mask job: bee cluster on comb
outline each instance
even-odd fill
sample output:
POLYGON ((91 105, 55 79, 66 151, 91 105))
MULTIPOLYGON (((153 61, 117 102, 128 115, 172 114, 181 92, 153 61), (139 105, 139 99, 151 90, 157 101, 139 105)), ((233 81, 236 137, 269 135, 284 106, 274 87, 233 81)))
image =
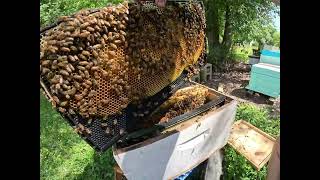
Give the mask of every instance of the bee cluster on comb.
POLYGON ((183 89, 174 94, 170 99, 163 104, 160 108, 167 108, 167 112, 164 115, 160 120, 159 122, 167 122, 171 119, 178 116, 200 107, 206 103, 208 93, 208 89, 202 87, 198 85, 194 85, 187 88, 188 89, 183 89))
POLYGON ((203 62, 205 51, 205 20, 203 8, 197 3, 170 3, 163 9, 153 8, 156 6, 125 2, 115 6, 110 6, 92 11, 88 10, 82 10, 71 16, 61 18, 58 25, 42 33, 40 40, 40 66, 41 80, 45 81, 46 86, 52 98, 52 104, 62 113, 79 115, 90 122, 97 117, 107 121, 109 116, 119 114, 131 103, 137 103, 141 100, 154 95, 179 77, 186 68, 191 74, 193 69, 203 62))
POLYGON ((124 49, 127 44, 125 31, 128 20, 128 4, 126 3, 113 7, 108 7, 100 9, 92 14, 87 10, 80 11, 71 17, 62 17, 60 24, 42 34, 40 45, 40 71, 43 79, 47 80, 49 84, 49 89, 53 99, 53 105, 58 107, 59 111, 73 114, 78 113, 82 116, 88 118, 93 115, 99 114, 105 116, 107 112, 99 110, 108 105, 111 98, 102 98, 101 96, 105 94, 105 90, 108 89, 117 97, 118 105, 121 106, 128 104, 128 98, 125 96, 130 89, 128 81, 128 76, 127 72, 129 63, 125 60, 124 49))
POLYGON ((162 104, 148 116, 141 127, 144 128, 148 128, 154 125, 155 124, 168 122, 169 120, 198 108, 207 103, 209 90, 201 86, 197 85, 193 85, 185 88, 180 89, 176 92, 166 101, 162 104))

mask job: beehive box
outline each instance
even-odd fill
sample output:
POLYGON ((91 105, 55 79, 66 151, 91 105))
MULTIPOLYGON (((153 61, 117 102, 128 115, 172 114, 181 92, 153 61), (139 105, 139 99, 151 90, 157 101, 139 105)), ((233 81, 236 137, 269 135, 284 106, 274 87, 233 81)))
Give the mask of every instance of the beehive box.
POLYGON ((263 49, 265 50, 262 50, 260 58, 260 62, 263 63, 275 65, 280 66, 280 50, 269 50, 263 49))
POLYGON ((212 154, 226 145, 234 118, 236 113, 237 102, 229 97, 225 96, 210 88, 210 92, 217 96, 224 96, 226 99, 223 105, 208 109, 202 113, 194 116, 191 118, 177 123, 162 131, 156 136, 134 144, 124 147, 113 146, 113 151, 114 157, 119 166, 128 180, 136 179, 145 180, 154 180, 173 179, 186 172, 192 169, 210 157, 211 153, 212 154))
POLYGON ((246 88, 250 90, 264 94, 271 97, 278 97, 280 94, 280 66, 273 65, 261 63, 252 66, 250 77, 249 85, 246 88))

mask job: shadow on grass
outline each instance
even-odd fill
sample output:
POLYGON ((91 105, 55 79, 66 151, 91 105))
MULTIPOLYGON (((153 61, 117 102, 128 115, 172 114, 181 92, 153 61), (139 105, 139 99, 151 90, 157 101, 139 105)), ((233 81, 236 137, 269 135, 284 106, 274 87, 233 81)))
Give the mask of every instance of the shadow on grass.
POLYGON ((79 180, 85 180, 89 179, 94 180, 102 180, 100 179, 107 180, 113 180, 114 178, 114 171, 113 169, 115 162, 113 158, 112 151, 111 149, 110 149, 105 152, 100 154, 96 152, 94 154, 92 158, 93 158, 93 161, 86 166, 83 172, 74 179, 79 180))
POLYGON ((230 94, 233 96, 249 101, 257 104, 261 104, 272 105, 273 103, 274 102, 270 101, 268 96, 262 94, 258 94, 250 95, 245 88, 237 88, 239 89, 234 89, 230 94))

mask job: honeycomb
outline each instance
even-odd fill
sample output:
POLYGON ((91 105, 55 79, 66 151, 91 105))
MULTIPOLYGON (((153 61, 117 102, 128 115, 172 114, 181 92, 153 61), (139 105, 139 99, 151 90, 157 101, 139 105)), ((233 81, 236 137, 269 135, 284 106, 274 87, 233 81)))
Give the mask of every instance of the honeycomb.
POLYGON ((53 106, 63 113, 78 114, 85 118, 101 117, 105 119, 122 111, 130 102, 137 102, 158 92, 179 77, 183 70, 195 67, 202 56, 205 48, 205 26, 204 11, 199 4, 191 2, 186 4, 170 3, 163 9, 159 9, 154 3, 125 3, 114 6, 110 6, 93 11, 83 9, 74 15, 60 18, 60 24, 42 34, 40 40, 40 67, 41 79, 48 82, 47 88, 51 93, 53 106))
POLYGON ((164 103, 155 110, 148 118, 142 126, 144 127, 142 128, 147 128, 153 126, 154 124, 167 122, 172 119, 180 115, 184 114, 193 110, 200 107, 206 103, 207 103, 208 99, 207 98, 209 93, 208 89, 198 85, 194 85, 187 87, 179 90, 175 93, 164 103))

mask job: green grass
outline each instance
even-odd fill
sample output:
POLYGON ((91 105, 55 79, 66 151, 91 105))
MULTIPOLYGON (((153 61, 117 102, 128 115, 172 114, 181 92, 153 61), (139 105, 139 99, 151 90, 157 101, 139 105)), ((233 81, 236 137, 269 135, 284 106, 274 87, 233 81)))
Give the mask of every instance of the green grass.
POLYGON ((41 131, 40 140, 40 176, 42 180, 74 179, 90 179, 94 180, 107 179, 114 179, 113 168, 114 162, 111 150, 110 148, 106 153, 98 154, 85 142, 81 139, 57 112, 52 109, 50 104, 41 93, 40 98, 40 133, 41 131))
MULTIPOLYGON (((266 164, 260 171, 256 171, 250 163, 244 157, 239 154, 231 147, 227 145, 225 148, 225 179, 229 180, 233 179, 248 180, 263 180, 266 178, 267 170, 266 164)), ((274 119, 269 116, 269 110, 264 108, 259 108, 253 105, 249 104, 243 104, 245 103, 239 105, 236 116, 236 120, 244 120, 250 123, 263 131, 276 138, 280 133, 280 118, 274 119)))
POLYGON ((41 0, 40 3, 40 22, 41 26, 43 26, 47 25, 56 21, 59 16, 71 15, 72 14, 79 10, 87 8, 96 8, 103 7, 110 3, 116 4, 123 1, 124 0, 41 0))

